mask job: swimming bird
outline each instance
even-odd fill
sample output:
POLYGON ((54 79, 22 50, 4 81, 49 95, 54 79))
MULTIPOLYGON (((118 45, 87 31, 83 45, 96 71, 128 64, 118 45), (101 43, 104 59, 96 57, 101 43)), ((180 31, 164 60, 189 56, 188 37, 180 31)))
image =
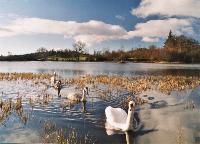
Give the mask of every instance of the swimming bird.
POLYGON ((85 87, 82 92, 82 96, 80 93, 76 93, 74 92, 68 93, 67 98, 70 100, 75 101, 79 101, 77 102, 82 101, 86 101, 86 95, 88 95, 89 91, 88 87, 85 87))
POLYGON ((119 108, 114 108, 110 106, 108 106, 105 110, 106 120, 109 126, 109 127, 105 128, 107 129, 120 130, 125 131, 129 131, 133 130, 133 125, 134 111, 135 105, 134 101, 130 101, 129 104, 128 115, 123 109, 119 108))
POLYGON ((54 74, 51 78, 51 86, 54 86, 56 82, 56 72, 54 72, 54 74))

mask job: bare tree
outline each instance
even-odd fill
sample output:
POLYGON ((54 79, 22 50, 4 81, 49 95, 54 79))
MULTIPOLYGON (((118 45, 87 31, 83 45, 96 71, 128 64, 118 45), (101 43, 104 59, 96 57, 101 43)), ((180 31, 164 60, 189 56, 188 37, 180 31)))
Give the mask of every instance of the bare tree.
POLYGON ((37 53, 44 53, 48 51, 46 48, 42 47, 38 49, 37 48, 37 53))
POLYGON ((8 56, 12 56, 12 54, 9 50, 8 55, 8 56))
POLYGON ((76 60, 79 61, 80 54, 84 52, 86 45, 84 42, 78 41, 73 43, 73 47, 76 53, 76 60))

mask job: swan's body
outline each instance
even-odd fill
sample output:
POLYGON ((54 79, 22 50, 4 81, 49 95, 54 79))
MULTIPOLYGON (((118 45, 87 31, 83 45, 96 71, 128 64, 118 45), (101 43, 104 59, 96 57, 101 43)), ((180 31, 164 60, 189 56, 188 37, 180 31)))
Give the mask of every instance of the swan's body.
POLYGON ((87 87, 83 89, 82 96, 80 93, 76 93, 74 92, 68 93, 67 97, 69 100, 76 101, 86 101, 86 95, 88 95, 88 88, 87 87))
POLYGON ((114 108, 110 106, 108 106, 105 110, 105 112, 107 120, 108 125, 110 126, 109 129, 119 130, 126 131, 133 130, 133 125, 134 109, 135 103, 132 101, 129 102, 129 106, 128 115, 123 109, 119 108, 114 108))
POLYGON ((76 101, 85 101, 84 95, 82 95, 78 93, 77 93, 72 92, 68 94, 67 97, 69 100, 76 101))

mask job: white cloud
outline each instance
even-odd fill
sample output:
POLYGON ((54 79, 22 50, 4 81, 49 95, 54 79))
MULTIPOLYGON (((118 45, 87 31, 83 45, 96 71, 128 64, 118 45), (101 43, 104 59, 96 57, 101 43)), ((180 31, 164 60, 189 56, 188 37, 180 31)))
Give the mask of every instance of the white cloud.
POLYGON ((146 42, 150 42, 150 43, 154 42, 158 42, 159 40, 159 38, 146 37, 144 37, 143 36, 142 41, 146 42))
POLYGON ((99 21, 91 20, 87 22, 79 23, 75 21, 60 21, 44 19, 36 18, 18 18, 14 20, 9 24, 4 26, 0 26, 0 37, 22 35, 27 34, 25 35, 38 34, 55 34, 62 35, 66 38, 71 38, 75 40, 81 40, 85 42, 93 43, 95 42, 96 43, 101 42, 107 40, 119 39, 123 37, 123 36, 127 34, 127 32, 123 27, 116 25, 107 24, 103 22, 99 21))
POLYGON ((152 20, 148 21, 145 23, 139 23, 135 26, 135 30, 128 32, 128 34, 126 38, 128 39, 131 37, 142 37, 142 40, 146 42, 154 42, 159 40, 158 38, 166 38, 170 30, 174 31, 172 32, 178 35, 183 34, 188 32, 193 33, 192 22, 192 20, 190 19, 183 19, 169 18, 171 19, 159 20, 152 20))
POLYGON ((147 17, 151 15, 159 15, 171 17, 172 16, 180 16, 193 17, 200 18, 200 0, 142 0, 138 8, 132 9, 131 13, 134 15, 142 17, 147 17))
POLYGON ((125 17, 120 15, 116 15, 115 18, 116 18, 123 21, 125 20, 125 17))
POLYGON ((158 42, 160 38, 166 37, 171 29, 175 34, 193 33, 192 20, 188 19, 178 19, 174 18, 163 20, 151 20, 144 23, 138 23, 132 31, 126 31, 122 26, 108 24, 100 21, 91 20, 86 22, 79 23, 75 21, 60 21, 44 19, 36 18, 17 18, 11 21, 8 25, 0 25, 0 37, 4 37, 20 35, 48 34, 62 35, 66 38, 70 38, 77 42, 79 40, 87 43, 88 46, 92 44, 110 40, 129 39, 136 37, 141 37, 143 42, 158 42))
POLYGON ((39 137, 38 132, 30 129, 26 130, 23 130, 25 131, 19 130, 13 130, 12 133, 1 134, 0 140, 2 141, 0 142, 7 143, 38 143, 40 139, 40 135, 39 137))

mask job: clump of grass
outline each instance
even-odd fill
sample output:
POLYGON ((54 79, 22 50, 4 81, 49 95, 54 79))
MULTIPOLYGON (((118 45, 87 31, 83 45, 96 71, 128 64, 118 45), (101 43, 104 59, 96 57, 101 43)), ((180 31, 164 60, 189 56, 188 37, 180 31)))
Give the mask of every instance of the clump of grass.
POLYGON ((88 134, 87 134, 83 137, 79 136, 77 130, 73 128, 67 128, 69 129, 64 130, 61 128, 57 128, 55 123, 51 121, 47 121, 45 122, 44 122, 43 126, 42 143, 51 143, 68 144, 88 144, 97 143, 97 140, 92 137, 88 134))
POLYGON ((6 100, 3 101, 2 99, 0 102, 0 110, 1 108, 0 117, 0 122, 2 122, 10 115, 12 111, 15 111, 18 115, 21 121, 25 124, 26 124, 28 117, 28 115, 23 112, 22 99, 22 97, 21 97, 17 98, 17 100, 15 104, 12 99, 13 98, 10 98, 6 100))
POLYGON ((10 100, 2 101, 1 99, 1 109, 0 118, 0 122, 4 121, 8 116, 11 112, 12 108, 12 99, 8 99, 10 100))

